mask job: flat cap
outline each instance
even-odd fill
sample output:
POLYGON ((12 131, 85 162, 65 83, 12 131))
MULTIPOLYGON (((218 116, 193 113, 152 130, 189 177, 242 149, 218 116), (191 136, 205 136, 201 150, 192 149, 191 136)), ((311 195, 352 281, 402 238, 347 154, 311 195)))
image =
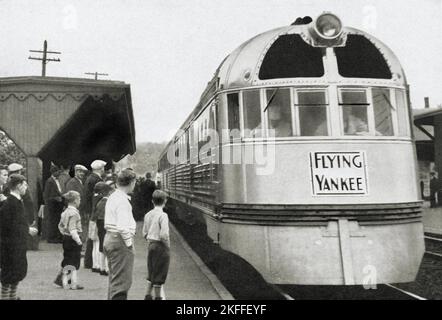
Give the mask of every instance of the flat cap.
POLYGON ((85 166, 78 164, 74 166, 75 171, 76 170, 79 170, 88 171, 88 170, 85 166))
POLYGON ((106 163, 105 161, 101 160, 94 160, 91 164, 91 168, 95 170, 101 169, 101 168, 105 167, 106 163))
POLYGON ((9 172, 13 172, 18 171, 23 169, 23 166, 17 163, 13 163, 8 166, 8 170, 9 172))

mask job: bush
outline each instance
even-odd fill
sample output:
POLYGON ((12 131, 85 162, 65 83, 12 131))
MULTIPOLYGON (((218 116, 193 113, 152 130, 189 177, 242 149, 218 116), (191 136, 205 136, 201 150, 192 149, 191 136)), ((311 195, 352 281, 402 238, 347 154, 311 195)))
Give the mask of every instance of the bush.
POLYGON ((6 133, 0 130, 0 165, 6 166, 12 163, 18 163, 26 167, 26 157, 25 155, 12 140, 8 137, 6 133))

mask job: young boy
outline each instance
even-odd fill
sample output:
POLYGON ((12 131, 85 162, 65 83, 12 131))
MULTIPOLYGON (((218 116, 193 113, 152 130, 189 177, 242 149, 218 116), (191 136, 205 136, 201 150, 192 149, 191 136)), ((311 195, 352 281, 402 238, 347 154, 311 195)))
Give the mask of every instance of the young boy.
POLYGON ((162 211, 166 203, 167 196, 162 190, 155 190, 152 196, 152 201, 155 207, 144 216, 143 236, 147 240, 148 246, 148 251, 147 266, 148 270, 147 283, 147 290, 145 300, 152 300, 152 298, 156 300, 162 300, 161 293, 162 286, 166 280, 168 272, 170 260, 170 254, 169 223, 167 214, 162 211), (153 290, 153 297, 152 296, 152 288, 153 290))
POLYGON ((7 198, 3 203, 0 214, 0 240, 1 271, 0 275, 2 288, 1 289, 1 296, 2 300, 19 300, 16 294, 18 285, 26 276, 28 267, 26 254, 27 250, 27 242, 28 234, 35 235, 38 231, 34 228, 30 228, 28 224, 22 199, 26 192, 28 186, 24 176, 17 174, 10 175, 8 184, 10 192, 7 198))
POLYGON ((62 270, 62 284, 65 289, 69 288, 75 290, 80 290, 84 288, 78 284, 78 280, 77 271, 80 266, 82 242, 80 236, 82 232, 81 219, 78 209, 80 202, 80 194, 76 191, 69 191, 63 195, 67 203, 67 207, 62 214, 58 227, 63 237, 63 260, 61 264, 62 270), (68 277, 70 273, 71 286, 68 285, 68 277))

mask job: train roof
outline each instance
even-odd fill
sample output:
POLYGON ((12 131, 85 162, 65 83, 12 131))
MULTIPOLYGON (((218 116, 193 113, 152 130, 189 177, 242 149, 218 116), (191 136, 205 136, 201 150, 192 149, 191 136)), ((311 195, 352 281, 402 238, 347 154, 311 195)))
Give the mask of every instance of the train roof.
MULTIPOLYGON (((245 87, 265 85, 310 84, 331 83, 326 73, 320 77, 318 71, 323 66, 315 66, 312 58, 319 49, 308 45, 308 29, 311 24, 291 25, 278 28, 260 34, 243 43, 224 60, 218 69, 215 76, 219 78, 220 89, 231 89, 245 87), (286 64, 278 69, 278 64, 286 64), (282 68, 287 68, 292 70, 278 70, 282 68), (269 71, 272 67, 276 72, 269 71), (299 60, 299 66, 295 62, 299 60)), ((346 64, 353 64, 353 69, 361 68, 355 77, 342 76, 337 79, 338 83, 349 84, 357 81, 360 83, 362 77, 368 83, 402 86, 406 84, 405 75, 399 61, 393 52, 383 43, 366 32, 357 29, 343 26, 342 36, 347 45, 343 47, 337 46, 334 49, 338 60, 339 74, 346 64), (365 59, 369 52, 369 59, 365 59), (377 70, 382 68, 386 70, 377 70)), ((322 64, 322 53, 316 63, 322 64)))

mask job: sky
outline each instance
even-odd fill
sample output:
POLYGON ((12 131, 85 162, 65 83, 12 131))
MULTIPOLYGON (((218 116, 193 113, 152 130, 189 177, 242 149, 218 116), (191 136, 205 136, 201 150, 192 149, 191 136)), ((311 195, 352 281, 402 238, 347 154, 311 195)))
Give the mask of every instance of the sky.
POLYGON ((28 59, 30 49, 42 50, 44 40, 48 40, 48 51, 61 51, 60 62, 50 62, 47 66, 47 76, 78 77, 88 77, 85 72, 100 72, 110 74, 103 79, 123 81, 131 85, 131 90, 137 142, 162 142, 168 140, 192 111, 206 85, 223 59, 243 42, 258 34, 274 28, 289 25, 299 16, 317 16, 325 10, 338 14, 344 25, 367 31, 389 46, 401 61, 410 85, 412 106, 422 109, 425 96, 429 96, 431 107, 442 103, 442 0, 391 0, 387 1, 367 0, 222 0, 77 0, 73 1, 55 0, 0 0, 0 26, 2 43, 0 53, 0 77, 40 75, 41 62, 28 59))

